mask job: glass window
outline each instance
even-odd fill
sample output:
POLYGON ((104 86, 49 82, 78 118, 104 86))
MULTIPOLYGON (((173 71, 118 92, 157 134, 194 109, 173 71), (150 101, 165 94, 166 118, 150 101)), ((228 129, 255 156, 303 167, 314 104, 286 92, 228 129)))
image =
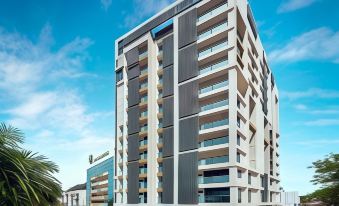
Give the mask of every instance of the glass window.
POLYGON ((249 172, 248 177, 248 184, 251 184, 251 174, 249 172))
POLYGON ((238 178, 241 178, 242 177, 242 173, 239 169, 237 173, 238 175, 237 174, 238 178))
POLYGON ((251 203, 251 192, 252 191, 248 190, 248 203, 251 203))
POLYGON ((239 135, 237 135, 237 145, 240 146, 240 143, 241 139, 239 135))
POLYGON ((241 195, 241 189, 238 189, 238 203, 241 203, 241 198, 242 200, 241 195))
POLYGON ((122 80, 123 78, 123 69, 121 69, 117 71, 116 74, 116 82, 118 82, 122 80))
POLYGON ((240 158, 241 160, 240 154, 241 153, 237 153, 237 162, 240 163, 240 158))

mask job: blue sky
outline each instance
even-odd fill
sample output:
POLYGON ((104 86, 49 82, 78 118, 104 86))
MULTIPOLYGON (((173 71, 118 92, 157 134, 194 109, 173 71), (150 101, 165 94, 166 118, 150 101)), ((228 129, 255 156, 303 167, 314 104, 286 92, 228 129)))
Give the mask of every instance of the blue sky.
MULTIPOLYGON (((62 181, 64 189, 78 183, 85 182, 88 155, 92 153, 97 154, 113 147, 114 129, 114 40, 173 1, 173 0, 102 0, 83 1, 8 0, 1 2, 0 11, 0 120, 11 124, 23 130, 27 136, 25 146, 33 150, 46 155, 58 164, 61 170, 57 177, 62 181)), ((307 168, 314 161, 331 152, 339 153, 339 86, 338 82, 339 72, 339 14, 337 10, 339 2, 328 0, 284 0, 268 1, 250 0, 261 38, 269 57, 270 66, 274 73, 280 91, 281 159, 281 168, 282 186, 287 190, 297 190, 304 194, 316 188, 309 182, 314 172, 307 168)))

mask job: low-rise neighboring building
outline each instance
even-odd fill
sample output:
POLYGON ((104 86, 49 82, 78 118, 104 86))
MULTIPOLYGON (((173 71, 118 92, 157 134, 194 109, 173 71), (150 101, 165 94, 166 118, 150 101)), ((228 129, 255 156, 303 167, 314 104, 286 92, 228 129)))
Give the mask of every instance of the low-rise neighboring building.
POLYGON ((299 193, 297 192, 281 192, 281 202, 283 206, 299 206, 300 204, 300 200, 299 193))
POLYGON ((91 155, 89 159, 90 167, 87 171, 87 183, 86 187, 87 193, 87 206, 102 206, 113 205, 113 193, 114 187, 113 188, 114 177, 114 169, 113 171, 114 163, 113 152, 108 151, 95 158, 91 155))
POLYGON ((72 187, 63 193, 62 198, 62 205, 65 206, 86 206, 86 183, 82 184, 79 184, 72 187))

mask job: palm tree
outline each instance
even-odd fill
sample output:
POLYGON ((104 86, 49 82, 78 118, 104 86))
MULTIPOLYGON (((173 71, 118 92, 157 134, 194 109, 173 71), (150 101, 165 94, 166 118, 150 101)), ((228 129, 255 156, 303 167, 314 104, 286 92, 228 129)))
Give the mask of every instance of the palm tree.
POLYGON ((21 148, 20 146, 24 141, 24 136, 21 131, 11 126, 7 126, 3 122, 0 125, 0 205, 17 206, 38 206, 53 205, 58 203, 58 198, 61 197, 62 190, 61 189, 60 182, 52 175, 59 171, 58 166, 54 163, 48 160, 46 157, 21 148))

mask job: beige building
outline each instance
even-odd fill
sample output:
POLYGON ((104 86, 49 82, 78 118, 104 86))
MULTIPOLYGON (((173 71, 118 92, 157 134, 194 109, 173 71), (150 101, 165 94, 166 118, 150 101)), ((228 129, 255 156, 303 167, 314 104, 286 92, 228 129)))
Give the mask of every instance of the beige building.
POLYGON ((114 200, 116 205, 142 204, 151 206, 164 204, 179 205, 280 205, 279 142, 279 100, 277 87, 267 61, 267 57, 260 40, 249 4, 246 0, 179 0, 131 31, 116 40, 115 56, 116 60, 116 147, 114 200))

